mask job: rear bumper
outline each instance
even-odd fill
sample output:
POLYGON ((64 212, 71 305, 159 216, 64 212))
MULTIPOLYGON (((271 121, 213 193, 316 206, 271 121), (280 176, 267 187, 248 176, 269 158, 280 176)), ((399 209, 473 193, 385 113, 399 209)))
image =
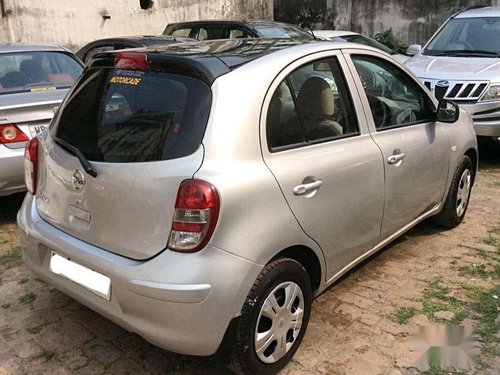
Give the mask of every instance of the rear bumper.
POLYGON ((469 105, 465 104, 459 106, 466 110, 470 114, 473 119, 474 127, 477 136, 500 137, 500 102, 477 102, 479 103, 469 105))
POLYGON ((127 329, 138 334, 151 343, 171 351, 193 355, 208 356, 216 352, 232 318, 238 316, 247 295, 262 267, 210 246, 197 253, 185 254, 166 251, 149 260, 137 261, 123 257, 85 243, 48 224, 37 213, 32 195, 28 193, 18 215, 24 261, 34 274, 85 305, 127 329), (77 284, 49 271, 50 256, 52 251, 81 265, 111 278, 111 300, 107 300, 77 284))
POLYGON ((11 149, 0 143, 0 196, 4 196, 23 191, 26 191, 24 179, 24 148, 11 149))

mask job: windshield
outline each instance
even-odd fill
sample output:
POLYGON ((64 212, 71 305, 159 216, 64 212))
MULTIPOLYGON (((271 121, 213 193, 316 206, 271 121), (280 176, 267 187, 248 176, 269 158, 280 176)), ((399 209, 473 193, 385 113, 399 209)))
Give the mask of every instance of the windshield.
POLYGON ((59 111, 51 131, 52 136, 78 149, 88 160, 120 163, 153 161, 174 159, 191 154, 200 146, 207 122, 211 101, 211 90, 200 80, 186 76, 149 71, 141 71, 118 69, 89 69, 84 75, 59 111))
POLYGON ((365 36, 357 34, 352 34, 348 35, 339 36, 331 38, 332 41, 339 42, 345 42, 356 43, 366 45, 375 48, 392 55, 397 53, 396 52, 387 47, 380 43, 375 40, 365 36))
POLYGON ((263 26, 253 25, 262 37, 267 38, 281 38, 302 39, 313 40, 314 38, 311 34, 304 30, 300 28, 296 27, 292 25, 268 26, 263 26))
POLYGON ((423 51, 423 55, 438 55, 480 56, 493 57, 500 55, 500 17, 489 17, 485 18, 456 18, 449 20, 443 28, 435 37, 423 51))
POLYGON ((35 52, 24 52, 0 53, 0 95, 5 94, 10 94, 18 92, 36 92, 53 90, 72 87, 72 85, 80 75, 83 69, 79 63, 72 57, 64 52, 46 51, 39 51, 35 52))

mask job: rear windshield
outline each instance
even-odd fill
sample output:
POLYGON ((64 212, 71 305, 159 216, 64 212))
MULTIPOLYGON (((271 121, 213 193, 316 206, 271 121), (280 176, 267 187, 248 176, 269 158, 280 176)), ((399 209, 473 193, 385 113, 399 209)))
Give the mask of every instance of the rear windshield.
POLYGON ((64 104, 51 130, 51 134, 77 148, 91 161, 116 162, 141 162, 173 159, 189 155, 200 146, 208 118, 211 101, 211 92, 208 86, 201 81, 187 76, 150 71, 146 72, 120 69, 89 69, 79 82, 64 104))
POLYGON ((0 53, 0 95, 21 92, 32 92, 47 91, 71 87, 72 85, 80 75, 83 69, 79 63, 74 58, 63 52, 45 51, 39 51, 35 52, 26 52, 4 53, 0 53))

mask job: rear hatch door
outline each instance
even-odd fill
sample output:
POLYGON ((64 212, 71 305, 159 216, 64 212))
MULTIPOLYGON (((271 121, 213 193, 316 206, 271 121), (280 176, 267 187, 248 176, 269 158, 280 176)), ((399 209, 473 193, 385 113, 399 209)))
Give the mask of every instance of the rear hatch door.
POLYGON ((211 101, 211 92, 207 84, 191 76, 152 71, 110 68, 90 68, 84 74, 61 108, 48 132, 42 134, 41 141, 38 187, 36 202, 38 210, 43 219, 79 239, 112 252, 135 259, 147 259, 157 254, 167 246, 178 188, 182 181, 192 177, 203 161, 203 149, 201 142, 208 118, 211 101), (78 148, 97 172, 96 178, 86 172, 71 148, 78 148))

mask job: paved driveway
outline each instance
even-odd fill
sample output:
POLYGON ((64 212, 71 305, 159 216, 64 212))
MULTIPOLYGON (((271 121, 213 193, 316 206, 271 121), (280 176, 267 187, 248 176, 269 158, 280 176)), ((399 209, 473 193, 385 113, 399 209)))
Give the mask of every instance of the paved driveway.
MULTIPOLYGON (((452 231, 443 231, 429 223, 421 224, 396 242, 355 269, 314 302, 311 321, 303 343, 292 362, 283 370, 282 374, 406 374, 421 373, 414 366, 420 354, 411 351, 419 326, 463 324, 470 319, 481 331, 482 364, 477 373, 491 374, 500 367, 498 352, 498 301, 497 291, 500 274, 500 152, 494 150, 485 154, 464 223, 452 231)), ((174 354, 154 347, 136 335, 130 333, 33 277, 19 258, 19 246, 15 215, 23 197, 11 197, 0 201, 0 375, 23 374, 229 374, 217 361, 174 354)))

